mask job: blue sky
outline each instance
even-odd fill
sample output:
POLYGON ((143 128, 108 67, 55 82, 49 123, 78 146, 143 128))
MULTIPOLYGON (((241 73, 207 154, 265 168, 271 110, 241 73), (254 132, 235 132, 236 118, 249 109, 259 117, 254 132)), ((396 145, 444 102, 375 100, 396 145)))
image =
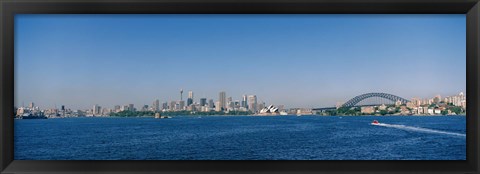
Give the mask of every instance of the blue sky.
POLYGON ((184 99, 189 90, 193 90, 197 103, 200 97, 218 99, 218 92, 224 91, 235 100, 240 100, 243 94, 256 94, 260 100, 270 104, 283 104, 287 107, 313 107, 334 106, 337 101, 345 101, 357 95, 370 92, 386 92, 406 98, 416 97, 432 97, 437 94, 444 96, 456 94, 466 89, 466 40, 465 15, 30 15, 15 15, 15 98, 17 106, 33 102, 42 107, 65 106, 74 109, 91 108, 93 104, 109 107, 131 103, 136 105, 151 104, 156 98, 162 102, 179 99, 179 89, 184 88, 184 99))

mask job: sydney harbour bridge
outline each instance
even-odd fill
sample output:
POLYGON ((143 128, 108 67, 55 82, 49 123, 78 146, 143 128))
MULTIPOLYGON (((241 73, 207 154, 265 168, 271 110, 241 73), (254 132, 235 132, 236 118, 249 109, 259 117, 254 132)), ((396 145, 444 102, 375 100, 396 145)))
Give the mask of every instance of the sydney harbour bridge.
MULTIPOLYGON (((384 104, 386 105, 390 105, 394 104, 398 101, 399 101, 403 104, 405 104, 410 101, 408 100, 403 98, 392 94, 384 93, 366 93, 357 96, 349 100, 340 106, 341 107, 351 107, 372 106, 376 106, 384 104)), ((326 107, 324 108, 314 108, 311 110, 320 110, 318 111, 336 109, 336 107, 326 107)))

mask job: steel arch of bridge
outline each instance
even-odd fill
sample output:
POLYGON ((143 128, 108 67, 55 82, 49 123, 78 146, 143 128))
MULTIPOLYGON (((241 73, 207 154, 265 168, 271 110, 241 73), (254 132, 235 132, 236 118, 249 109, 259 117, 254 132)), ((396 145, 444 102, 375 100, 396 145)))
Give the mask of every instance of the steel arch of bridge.
POLYGON ((352 107, 359 103, 360 102, 368 98, 377 97, 387 99, 394 102, 399 101, 401 101, 403 105, 404 104, 410 101, 398 96, 386 93, 367 93, 355 97, 351 99, 342 105, 342 107, 352 107))

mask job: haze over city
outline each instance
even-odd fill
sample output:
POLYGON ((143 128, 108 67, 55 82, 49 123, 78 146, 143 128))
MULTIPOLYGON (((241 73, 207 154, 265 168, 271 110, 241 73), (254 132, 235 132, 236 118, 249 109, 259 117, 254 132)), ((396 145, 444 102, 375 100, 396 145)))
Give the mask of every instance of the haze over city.
POLYGON ((179 90, 194 91, 196 103, 201 98, 218 100, 219 91, 223 91, 235 100, 241 100, 242 95, 257 95, 259 102, 284 105, 288 107, 327 107, 367 92, 382 92, 394 94, 409 99, 413 97, 427 98, 439 94, 443 96, 454 95, 466 90, 466 42, 465 15, 24 15, 15 16, 15 105, 20 106, 24 103, 34 102, 41 107, 52 107, 56 104, 79 109, 91 108, 94 103, 107 107, 130 103, 140 106, 158 99, 162 102, 180 100, 179 90))

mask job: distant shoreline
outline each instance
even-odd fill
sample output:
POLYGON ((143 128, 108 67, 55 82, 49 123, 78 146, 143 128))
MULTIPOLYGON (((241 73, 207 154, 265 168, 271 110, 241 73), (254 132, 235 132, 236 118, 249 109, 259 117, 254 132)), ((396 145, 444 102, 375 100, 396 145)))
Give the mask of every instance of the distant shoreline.
MULTIPOLYGON (((310 115, 303 115, 299 116, 295 115, 280 115, 274 116, 268 115, 270 116, 260 115, 180 115, 176 116, 172 116, 173 118, 178 117, 189 117, 193 118, 204 117, 464 117, 467 115, 387 115, 383 116, 379 115, 354 115, 336 116, 332 116, 310 115)), ((92 117, 91 116, 87 117, 65 117, 63 118, 59 117, 47 118, 50 119, 55 119, 76 118, 154 118, 154 116, 96 116, 92 117)))

